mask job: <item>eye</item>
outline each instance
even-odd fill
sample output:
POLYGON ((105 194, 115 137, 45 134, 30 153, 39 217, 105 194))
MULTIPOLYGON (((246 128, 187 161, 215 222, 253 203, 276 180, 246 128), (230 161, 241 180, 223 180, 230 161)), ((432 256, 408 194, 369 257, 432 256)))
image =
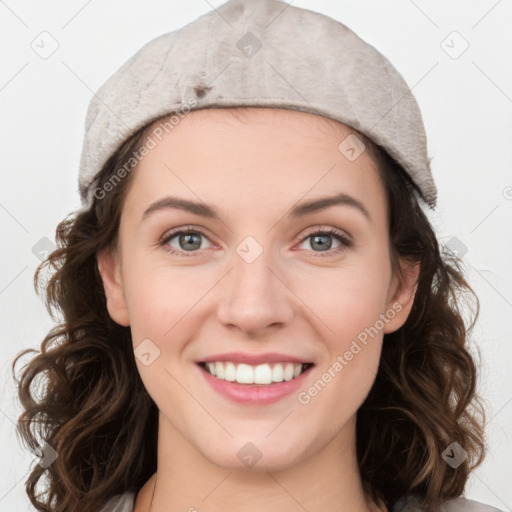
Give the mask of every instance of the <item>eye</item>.
POLYGON ((188 227, 173 231, 160 242, 160 245, 165 247, 166 250, 172 254, 188 257, 196 256, 199 249, 205 249, 202 246, 202 241, 201 237, 208 239, 205 234, 198 230, 188 227), (174 245, 169 243, 174 239, 176 239, 174 245))
POLYGON ((310 240, 309 244, 315 253, 322 252, 327 254, 315 254, 315 256, 330 256, 335 255, 352 246, 352 241, 343 233, 333 228, 327 229, 318 229, 305 235, 300 239, 300 243, 310 240), (340 243, 335 249, 331 251, 333 237, 340 243), (320 249, 318 251, 314 249, 320 249))

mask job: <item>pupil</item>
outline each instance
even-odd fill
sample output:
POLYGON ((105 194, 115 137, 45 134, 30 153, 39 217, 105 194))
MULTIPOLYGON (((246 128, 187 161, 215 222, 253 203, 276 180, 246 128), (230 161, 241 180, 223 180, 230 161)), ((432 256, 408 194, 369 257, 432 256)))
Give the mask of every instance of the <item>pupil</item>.
MULTIPOLYGON (((320 239, 324 238, 330 239, 330 236, 328 235, 315 235, 313 238, 313 242, 312 246, 317 243, 317 240, 320 239)), ((328 249, 331 247, 331 243, 324 243, 320 242, 319 244, 319 248, 322 249, 328 249)))
POLYGON ((187 245, 189 241, 194 242, 193 238, 199 239, 197 243, 196 239, 196 246, 191 248, 193 249, 200 248, 201 242, 198 235, 196 234, 184 234, 186 235, 181 235, 180 240, 180 244, 181 246, 181 242, 186 242, 183 244, 186 250, 190 249, 190 245, 188 245, 188 249, 187 249, 187 245))

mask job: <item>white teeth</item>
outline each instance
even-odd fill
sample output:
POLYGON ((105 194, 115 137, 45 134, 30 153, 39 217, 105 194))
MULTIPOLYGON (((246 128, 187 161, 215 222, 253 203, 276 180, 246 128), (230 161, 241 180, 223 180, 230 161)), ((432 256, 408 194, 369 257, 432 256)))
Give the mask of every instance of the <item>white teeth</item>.
POLYGON ((236 375, 237 371, 235 366, 232 362, 228 362, 225 367, 224 378, 225 380, 230 381, 235 381, 236 379, 236 375))
POLYGON ((230 362, 208 362, 206 366, 210 374, 222 380, 244 384, 256 384, 267 385, 273 382, 277 383, 285 381, 289 381, 300 376, 303 370, 303 364, 285 363, 264 364, 253 366, 241 363, 237 364, 230 362))
POLYGON ((258 384, 270 384, 272 381, 272 370, 268 364, 257 365, 254 371, 254 382, 258 384))
POLYGON ((292 379, 294 374, 294 365, 291 363, 289 363, 285 366, 284 371, 284 380, 288 381, 292 379))
POLYGON ((248 365, 244 364, 238 364, 236 372, 236 382, 246 384, 250 384, 254 383, 254 373, 252 367, 248 365))
POLYGON ((215 375, 220 379, 224 379, 224 367, 223 363, 219 362, 216 362, 215 365, 215 375))
POLYGON ((284 372, 283 365, 281 364, 276 364, 272 369, 272 381, 275 382, 282 382, 284 379, 284 372))

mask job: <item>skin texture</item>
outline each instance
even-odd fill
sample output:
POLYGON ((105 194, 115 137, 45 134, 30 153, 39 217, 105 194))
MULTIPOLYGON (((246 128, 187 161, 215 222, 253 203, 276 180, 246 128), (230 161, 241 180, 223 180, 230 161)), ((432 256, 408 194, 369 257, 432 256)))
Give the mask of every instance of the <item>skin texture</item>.
POLYGON ((365 498, 358 471, 355 447, 356 413, 372 386, 378 368, 383 336, 404 324, 413 302, 418 268, 401 261, 403 280, 391 270, 385 191, 369 153, 364 152, 352 162, 337 147, 353 130, 347 126, 312 114, 279 109, 249 109, 243 121, 219 109, 191 111, 136 167, 123 209, 117 251, 98 254, 98 264, 106 292, 109 314, 118 324, 131 327, 134 349, 147 338, 161 351, 149 366, 136 359, 143 383, 159 409, 158 462, 156 477, 149 480, 137 497, 136 512, 182 510, 304 511, 311 510, 359 512, 380 509, 365 498), (316 363, 300 390, 306 390, 350 348, 352 341, 398 303, 393 316, 308 404, 299 403, 296 392, 273 404, 258 406, 237 404, 218 394, 208 385, 195 362, 213 354, 235 351, 251 353, 277 352, 294 355, 316 363), (157 199, 170 195, 210 204, 220 211, 220 221, 176 209, 158 210, 141 222, 144 211, 157 199), (361 202, 368 211, 370 220, 352 205, 338 205, 294 219, 285 216, 296 203, 343 192, 361 202), (173 228, 204 232, 200 248, 190 252, 177 235, 164 246, 158 244, 173 228), (332 244, 330 250, 319 249, 311 235, 328 228, 337 229, 353 243, 347 248, 329 234, 323 242, 332 244), (253 237, 264 251, 250 264, 235 251, 247 236, 253 237), (256 465, 248 469, 236 455, 247 442, 252 442, 263 455, 256 465), (194 256, 170 254, 165 246, 194 256))

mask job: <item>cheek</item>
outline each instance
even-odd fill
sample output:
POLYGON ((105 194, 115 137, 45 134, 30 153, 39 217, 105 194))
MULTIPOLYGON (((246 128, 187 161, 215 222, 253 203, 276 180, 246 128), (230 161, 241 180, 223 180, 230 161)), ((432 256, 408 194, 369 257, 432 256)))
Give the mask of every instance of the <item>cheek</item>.
POLYGON ((180 268, 171 268, 162 261, 155 261, 142 254, 138 257, 128 258, 124 263, 124 285, 125 297, 129 313, 132 332, 134 336, 134 343, 141 337, 153 337, 163 340, 170 336, 173 330, 181 327, 182 320, 193 305, 197 302, 207 289, 208 279, 203 279, 195 271, 191 281, 191 269, 180 268))
POLYGON ((297 284, 305 302, 314 314, 310 313, 310 322, 317 326, 321 337, 326 356, 322 361, 317 380, 310 389, 305 389, 298 402, 322 405, 327 410, 331 410, 338 424, 342 423, 358 409, 366 397, 373 383, 378 369, 383 337, 383 322, 380 316, 386 312, 390 271, 385 259, 370 263, 361 259, 355 263, 347 264, 338 268, 323 269, 312 282, 312 275, 297 284), (317 286, 310 286, 313 281, 317 286))
POLYGON ((158 339, 163 338, 164 333, 168 331, 172 326, 172 320, 166 312, 168 307, 169 296, 164 296, 163 291, 161 286, 146 275, 145 279, 138 282, 135 280, 131 281, 131 285, 126 288, 126 298, 128 306, 130 319, 130 324, 134 345, 137 345, 143 338, 158 339))
POLYGON ((331 339, 335 339, 342 349, 346 342, 355 337, 367 328, 374 326, 387 306, 387 299, 390 275, 388 268, 383 264, 366 265, 350 263, 336 268, 317 268, 307 273, 299 274, 301 278, 296 277, 294 290, 307 306, 317 317, 316 323, 323 323, 326 328, 321 330, 331 339))
MULTIPOLYGON (((129 311, 132 342, 140 375, 148 392, 157 403, 169 401, 169 393, 165 392, 160 398, 163 383, 165 389, 176 384, 168 372, 174 374, 178 363, 181 359, 189 341, 193 339, 200 324, 196 315, 201 312, 202 300, 211 286, 212 276, 208 276, 201 272, 194 272, 193 277, 190 268, 170 268, 159 263, 155 264, 141 258, 135 258, 125 264, 125 293, 129 311), (140 356, 148 352, 151 354, 151 363, 146 365, 148 356, 140 356)), ((178 386, 174 391, 181 397, 178 386)))
POLYGON ((315 313, 322 321, 315 321, 322 333, 322 342, 325 356, 318 368, 315 378, 298 395, 298 402, 305 406, 306 415, 310 415, 317 428, 325 431, 327 435, 332 435, 356 413, 366 398, 373 384, 378 370, 383 339, 382 326, 378 323, 383 309, 385 295, 383 286, 379 288, 371 279, 346 279, 330 281, 328 294, 316 292, 312 300, 316 307, 315 313), (325 422, 326 417, 330 418, 330 422, 325 422), (335 293, 330 287, 336 287, 335 293))

